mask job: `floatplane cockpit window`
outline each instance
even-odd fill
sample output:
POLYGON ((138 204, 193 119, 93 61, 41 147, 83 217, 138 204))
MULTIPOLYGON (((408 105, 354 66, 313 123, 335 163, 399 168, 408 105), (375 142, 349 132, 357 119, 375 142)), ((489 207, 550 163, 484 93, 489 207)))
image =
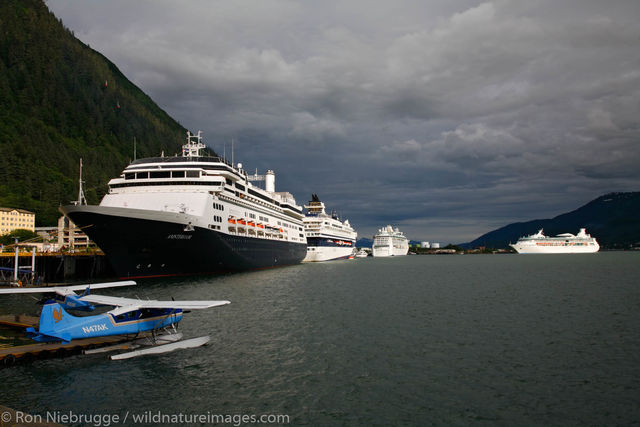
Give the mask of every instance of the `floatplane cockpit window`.
POLYGON ((116 323, 117 322, 125 322, 130 321, 137 320, 138 317, 140 313, 140 312, 136 310, 129 312, 125 313, 115 316, 116 323))

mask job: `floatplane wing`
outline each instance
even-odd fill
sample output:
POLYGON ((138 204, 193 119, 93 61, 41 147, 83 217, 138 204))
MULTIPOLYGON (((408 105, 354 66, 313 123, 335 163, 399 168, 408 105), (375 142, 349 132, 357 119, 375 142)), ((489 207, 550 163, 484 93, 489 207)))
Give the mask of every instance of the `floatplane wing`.
POLYGON ((143 300, 129 298, 117 297, 102 295, 90 294, 79 297, 79 299, 83 301, 95 304, 102 305, 119 307, 124 306, 131 305, 135 305, 139 304, 143 300))
POLYGON ((127 298, 91 294, 80 297, 79 299, 87 302, 102 305, 118 307, 110 312, 115 315, 139 309, 149 308, 150 309, 180 309, 185 310, 204 309, 228 304, 231 302, 226 300, 220 301, 169 301, 147 300, 127 298))
POLYGON ((0 294, 36 293, 55 293, 63 296, 72 294, 76 291, 79 291, 118 287, 136 285, 136 281, 120 281, 118 282, 113 282, 90 284, 64 286, 42 287, 8 288, 0 289, 0 294))
POLYGON ((203 309, 230 304, 230 301, 223 300, 217 301, 209 300, 211 301, 143 301, 140 308, 159 308, 191 310, 196 309, 203 309))

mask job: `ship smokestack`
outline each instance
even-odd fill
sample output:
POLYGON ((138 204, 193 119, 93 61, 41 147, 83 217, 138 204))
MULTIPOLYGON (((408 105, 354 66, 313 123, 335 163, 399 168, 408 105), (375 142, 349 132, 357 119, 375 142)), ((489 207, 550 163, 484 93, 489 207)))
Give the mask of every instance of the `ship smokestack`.
POLYGON ((275 192, 275 174, 273 170, 269 170, 266 172, 265 179, 265 190, 269 192, 275 192))

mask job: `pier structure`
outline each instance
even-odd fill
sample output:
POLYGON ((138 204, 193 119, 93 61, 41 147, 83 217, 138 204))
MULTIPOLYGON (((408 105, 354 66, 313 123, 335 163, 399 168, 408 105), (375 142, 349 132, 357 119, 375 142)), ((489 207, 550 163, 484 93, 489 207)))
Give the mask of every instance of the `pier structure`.
POLYGON ((103 252, 98 250, 78 252, 40 252, 21 250, 15 253, 0 253, 0 283, 5 285, 20 286, 36 286, 52 282, 59 282, 67 280, 83 280, 104 277, 111 277, 115 275, 103 252))

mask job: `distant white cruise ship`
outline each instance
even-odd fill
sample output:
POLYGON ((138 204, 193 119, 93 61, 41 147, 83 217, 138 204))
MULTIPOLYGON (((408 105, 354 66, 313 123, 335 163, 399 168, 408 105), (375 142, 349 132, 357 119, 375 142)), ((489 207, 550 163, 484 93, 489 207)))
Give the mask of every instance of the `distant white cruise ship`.
POLYGON ((348 220, 342 221, 334 214, 330 215, 326 214, 324 203, 320 201, 317 195, 313 194, 312 199, 306 207, 307 213, 303 220, 305 233, 307 238, 307 254, 302 262, 311 262, 326 261, 340 259, 345 259, 352 255, 354 251, 357 233, 351 226, 348 220))
POLYGON ((374 235, 373 250, 373 256, 377 257, 398 256, 407 255, 409 249, 408 240, 398 228, 393 229, 392 225, 388 225, 378 230, 378 232, 374 235))
POLYGON ((595 238, 586 233, 585 228, 581 228, 578 234, 565 233, 552 237, 545 236, 542 229, 535 234, 521 238, 514 244, 510 244, 517 252, 522 254, 543 253, 593 253, 598 251, 600 247, 595 238))

